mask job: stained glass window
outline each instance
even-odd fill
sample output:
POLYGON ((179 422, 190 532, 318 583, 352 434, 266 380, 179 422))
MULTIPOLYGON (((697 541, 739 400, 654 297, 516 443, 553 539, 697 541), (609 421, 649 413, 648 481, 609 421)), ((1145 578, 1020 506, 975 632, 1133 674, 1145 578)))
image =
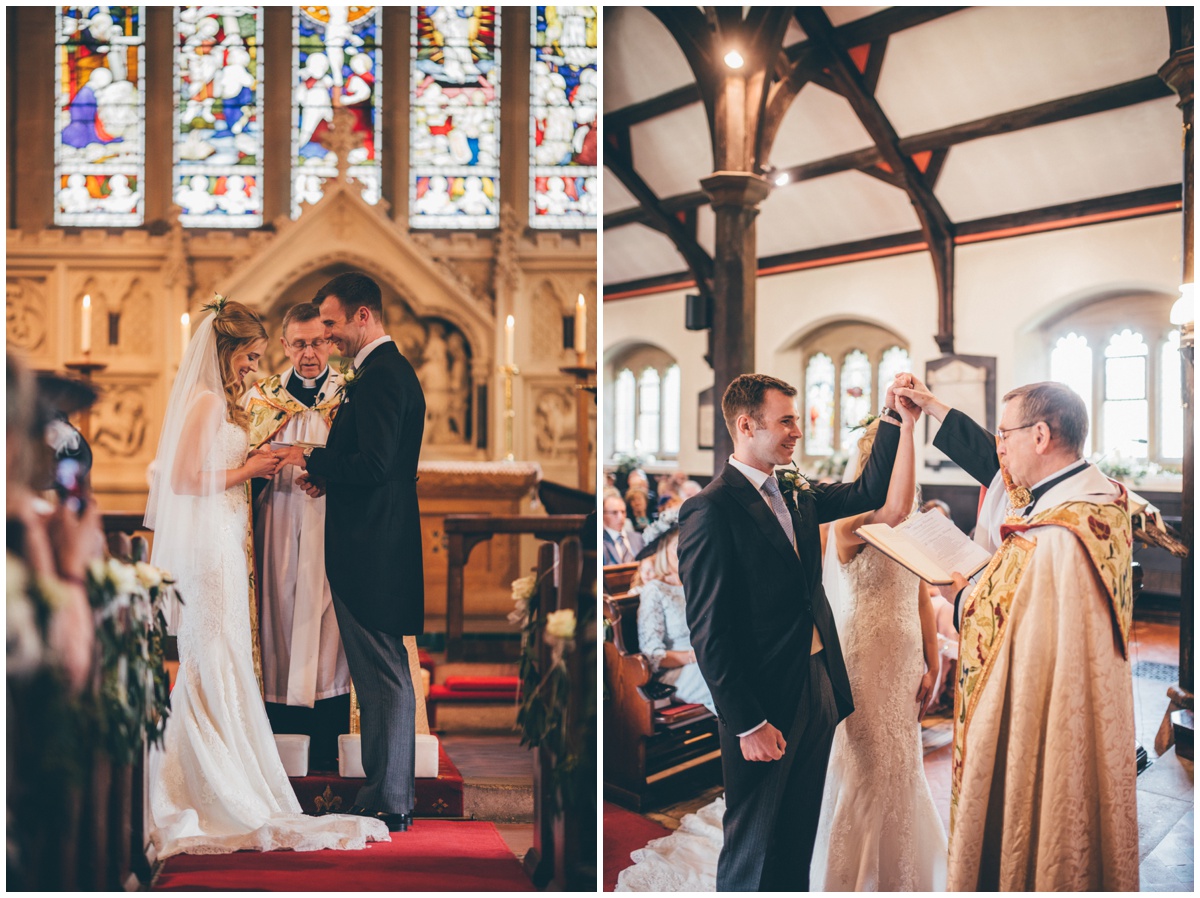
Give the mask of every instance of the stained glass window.
POLYGON ((368 203, 377 204, 381 196, 382 115, 381 110, 381 8, 377 6, 296 6, 293 24, 292 218, 298 218, 304 204, 313 205, 321 200, 325 181, 338 175, 338 159, 329 139, 338 107, 349 112, 350 135, 347 164, 349 178, 362 185, 361 197, 368 203))
POLYGON ((1178 330, 1174 330, 1168 336, 1161 349, 1161 434, 1160 453, 1164 458, 1178 459, 1183 457, 1183 410, 1182 405, 1181 362, 1179 346, 1180 334, 1178 330))
POLYGON ((805 384, 806 410, 804 444, 803 451, 808 455, 831 455, 833 450, 834 396, 835 367, 830 356, 824 353, 817 353, 810 358, 806 369, 805 384))
POLYGON ((855 426, 871 412, 872 396, 872 367, 869 357, 860 350, 852 350, 844 357, 841 376, 841 434, 843 447, 849 448, 854 442, 855 436, 848 428, 855 426))
POLYGON ((418 6, 412 14, 412 74, 409 183, 411 226, 419 228, 485 229, 497 227, 499 212, 500 65, 500 13, 497 7, 418 6))
POLYGON ((681 395, 681 368, 676 364, 668 368, 663 378, 662 395, 662 450, 664 456, 673 457, 678 454, 680 447, 681 395))
POLYGON ((636 380, 631 369, 625 368, 618 373, 614 393, 614 452, 618 454, 631 454, 634 450, 634 431, 636 411, 636 380))
MULTIPOLYGON (((1071 333, 1057 341, 1051 353, 1050 368, 1050 379, 1064 384, 1069 387, 1083 399, 1087 411, 1089 422, 1093 420, 1092 413, 1092 399, 1093 389, 1092 376, 1093 354, 1086 338, 1075 333, 1071 333)), ((1090 427, 1084 449, 1084 454, 1090 454, 1093 438, 1093 428, 1090 427)))
POLYGON ((530 184, 530 225, 539 228, 593 228, 596 222, 597 126, 598 87, 597 76, 597 7, 537 6, 532 25, 530 184))
POLYGON ((1112 337, 1105 351, 1103 423, 1104 438, 1103 451, 1128 458, 1143 459, 1148 458, 1148 439, 1149 435, 1147 387, 1147 365, 1148 349, 1141 335, 1126 329, 1112 337))
POLYGON ((143 222, 144 144, 144 7, 56 7, 56 32, 55 223, 64 226, 137 226, 143 222))
POLYGON ((659 451, 660 443, 661 398, 661 379, 658 370, 648 367, 643 371, 638 380, 637 440, 641 450, 655 456, 659 451))
POLYGON ((262 171, 263 159, 262 96, 263 70, 261 8, 255 7, 184 6, 175 8, 175 111, 173 201, 181 208, 180 222, 187 227, 256 227, 262 224, 262 171))
POLYGON ((892 384, 897 374, 912 371, 912 366, 908 351, 900 346, 892 346, 883 352, 878 367, 878 393, 879 397, 885 397, 888 389, 892 384))

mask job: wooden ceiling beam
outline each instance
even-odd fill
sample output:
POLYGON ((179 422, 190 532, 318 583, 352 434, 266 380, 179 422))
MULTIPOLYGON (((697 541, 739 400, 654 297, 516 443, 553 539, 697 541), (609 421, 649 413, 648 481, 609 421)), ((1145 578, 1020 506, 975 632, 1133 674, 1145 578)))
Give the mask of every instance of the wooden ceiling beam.
MULTIPOLYGON (((956 241, 959 245, 996 240, 1031 232, 1084 226, 1105 221, 1123 220, 1178 211, 1182 204, 1182 184, 1173 184, 973 220, 958 223, 956 241)), ((918 230, 852 242, 813 248, 759 258, 756 264, 760 275, 840 263, 875 257, 927 250, 923 234, 918 230)), ((604 295, 654 292, 671 287, 685 288, 692 285, 688 272, 676 272, 653 277, 606 285, 604 295)))
POLYGON ((634 169, 627 156, 611 153, 605 153, 605 165, 621 182, 638 201, 642 209, 650 215, 649 225, 662 232, 671 240, 687 265, 701 292, 708 297, 712 297, 714 272, 712 257, 697 243, 694 227, 690 229, 680 218, 665 209, 654 192, 634 169))
MULTIPOLYGON (((908 155, 930 150, 943 150, 961 143, 1098 113, 1119 109, 1173 95, 1170 90, 1155 74, 1140 79, 1052 101, 901 139, 899 148, 908 155)), ((779 170, 776 174, 787 173, 792 183, 852 170, 860 170, 879 162, 882 157, 876 148, 872 147, 779 170)), ((701 204, 707 202, 703 193, 695 192, 662 200, 667 206, 681 201, 685 205, 699 197, 701 204)), ((606 215, 605 228, 639 221, 623 217, 611 223, 606 215)))
POLYGON ((897 176, 916 213, 932 259, 938 291, 938 332, 935 339, 942 353, 953 353, 954 271, 954 225, 910 156, 902 150, 899 136, 836 33, 823 7, 796 7, 794 14, 810 39, 822 46, 832 75, 843 84, 845 96, 879 151, 886 168, 897 176))

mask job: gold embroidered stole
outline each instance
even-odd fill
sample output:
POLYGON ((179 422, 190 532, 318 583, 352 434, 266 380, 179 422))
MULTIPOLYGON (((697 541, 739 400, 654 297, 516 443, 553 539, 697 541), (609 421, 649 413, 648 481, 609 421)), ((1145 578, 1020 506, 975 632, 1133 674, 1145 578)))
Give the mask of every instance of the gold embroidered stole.
MULTIPOLYGON (((280 375, 273 375, 252 387, 246 409, 250 416, 249 434, 251 451, 255 451, 279 433, 295 415, 311 409, 293 398, 285 389, 280 375)), ((247 534, 245 548, 250 579, 249 590, 249 611, 252 639, 252 650, 255 673, 261 693, 264 693, 262 666, 261 637, 259 623, 259 601, 255 563, 253 517, 253 510, 247 520, 247 534)), ((343 392, 340 385, 333 394, 312 408, 319 412, 327 425, 331 426, 342 399, 343 392)), ((248 504, 253 507, 251 486, 249 480, 245 485, 248 504)))
POLYGON ((1112 503, 1069 502, 1033 516, 1029 521, 1013 520, 1002 527, 1003 545, 983 572, 976 587, 965 600, 960 617, 959 667, 954 702, 954 733, 952 767, 951 839, 953 835, 964 769, 967 732, 1006 633, 1013 600, 1037 544, 1023 536, 1026 531, 1045 526, 1061 526, 1075 535, 1086 551, 1097 578, 1109 598, 1113 621, 1123 654, 1127 657, 1132 620, 1132 533, 1126 488, 1117 483, 1121 493, 1112 503))

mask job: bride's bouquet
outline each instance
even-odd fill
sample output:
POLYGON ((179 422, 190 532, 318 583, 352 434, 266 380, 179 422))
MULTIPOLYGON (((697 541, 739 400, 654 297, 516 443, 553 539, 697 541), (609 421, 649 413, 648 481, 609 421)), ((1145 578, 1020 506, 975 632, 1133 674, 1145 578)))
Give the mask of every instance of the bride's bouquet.
POLYGON ((180 601, 172 576, 141 560, 131 564, 113 558, 92 562, 87 575, 88 596, 96 617, 99 672, 98 709, 102 737, 107 750, 117 764, 131 764, 142 752, 143 738, 151 744, 161 743, 169 711, 169 677, 163 661, 167 627, 164 609, 169 599, 180 601))

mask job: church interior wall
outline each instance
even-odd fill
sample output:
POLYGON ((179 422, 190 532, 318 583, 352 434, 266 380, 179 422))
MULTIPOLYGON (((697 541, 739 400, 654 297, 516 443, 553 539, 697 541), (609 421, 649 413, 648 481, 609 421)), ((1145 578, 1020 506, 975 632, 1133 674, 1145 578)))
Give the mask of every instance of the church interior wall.
MULTIPOLYGON (((1119 293, 1179 294, 1181 215, 1174 213, 959 246, 956 252, 955 303, 955 349, 958 354, 996 357, 997 399, 1014 386, 1048 377, 1048 346, 1038 328, 1049 318, 1078 303, 1119 293)), ((757 281, 756 367, 799 386, 802 376, 797 343, 808 333, 832 320, 857 320, 886 327, 907 341, 915 371, 922 376, 927 362, 940 357, 933 335, 937 329, 936 293, 932 267, 927 253, 911 254, 762 277, 757 281)), ((690 473, 706 475, 712 472, 712 452, 698 448, 696 426, 697 396, 712 384, 712 371, 704 361, 706 332, 688 332, 683 325, 686 290, 607 302, 604 312, 604 355, 607 362, 632 342, 652 342, 676 357, 681 367, 682 398, 681 445, 677 467, 690 473)), ((958 469, 928 470, 920 467, 922 482, 966 485, 970 479, 958 469)), ((1165 480, 1153 487, 1178 491, 1178 480, 1165 480)), ((611 384, 611 364, 601 374, 611 384)), ((923 465, 922 448, 918 445, 918 465, 923 465)), ((603 410, 611 421, 611 405, 603 410)))

